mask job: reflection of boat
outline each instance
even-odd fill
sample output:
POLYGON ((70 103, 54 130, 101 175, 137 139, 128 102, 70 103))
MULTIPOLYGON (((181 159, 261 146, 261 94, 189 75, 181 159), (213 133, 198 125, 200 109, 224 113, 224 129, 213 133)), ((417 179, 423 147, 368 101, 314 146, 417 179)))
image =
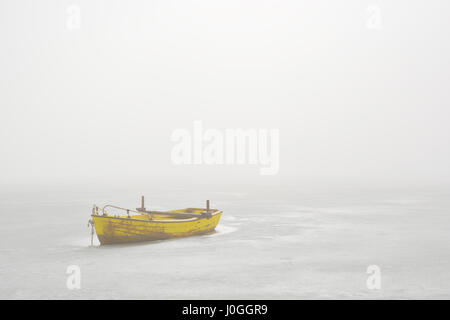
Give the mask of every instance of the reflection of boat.
POLYGON ((221 217, 222 211, 215 209, 209 209, 209 199, 206 208, 189 208, 162 212, 158 211, 147 211, 144 206, 144 197, 142 197, 142 207, 135 210, 127 209, 110 205, 104 206, 100 213, 98 207, 94 206, 90 222, 95 228, 98 238, 101 244, 106 244, 130 242, 156 240, 190 236, 210 233, 215 229, 221 217), (120 216, 108 214, 106 208, 112 208, 126 211, 126 215, 120 216), (132 212, 138 214, 130 215, 132 212))

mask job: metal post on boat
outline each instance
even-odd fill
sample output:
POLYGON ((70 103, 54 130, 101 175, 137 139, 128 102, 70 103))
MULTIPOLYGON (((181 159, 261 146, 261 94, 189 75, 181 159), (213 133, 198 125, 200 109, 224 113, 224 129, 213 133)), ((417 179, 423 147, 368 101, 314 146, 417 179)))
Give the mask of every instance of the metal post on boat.
POLYGON ((141 212, 145 212, 146 210, 144 203, 144 196, 141 196, 141 206, 140 208, 136 208, 136 210, 141 212))
POLYGON ((210 209, 210 200, 206 200, 206 216, 209 217, 211 216, 210 209))

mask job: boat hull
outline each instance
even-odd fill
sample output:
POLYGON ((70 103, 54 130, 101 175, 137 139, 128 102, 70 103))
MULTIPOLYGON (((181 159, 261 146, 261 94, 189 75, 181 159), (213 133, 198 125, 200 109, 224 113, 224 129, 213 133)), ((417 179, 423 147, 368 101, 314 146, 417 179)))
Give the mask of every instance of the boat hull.
POLYGON ((108 244, 158 240, 206 234, 213 232, 219 222, 222 213, 220 211, 208 217, 193 218, 187 219, 157 220, 149 220, 124 217, 118 217, 99 215, 92 215, 97 236, 102 245, 108 244))

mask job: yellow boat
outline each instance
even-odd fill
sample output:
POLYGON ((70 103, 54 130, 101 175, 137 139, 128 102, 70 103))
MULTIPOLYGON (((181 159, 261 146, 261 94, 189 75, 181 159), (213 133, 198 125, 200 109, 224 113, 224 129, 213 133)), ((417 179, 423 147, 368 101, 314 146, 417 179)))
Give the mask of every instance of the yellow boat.
POLYGON ((142 197, 142 202, 141 207, 135 210, 127 209, 111 205, 104 206, 101 210, 95 205, 92 211, 92 218, 89 222, 92 227, 91 234, 91 245, 93 240, 94 227, 99 241, 102 245, 107 244, 157 240, 198 235, 207 234, 214 231, 219 222, 222 212, 217 209, 210 209, 208 199, 206 208, 190 208, 167 211, 147 211, 144 206, 144 197, 142 197), (105 210, 111 208, 123 210, 128 214, 121 216, 108 214, 107 210, 105 210), (138 213, 131 216, 130 213, 138 213))

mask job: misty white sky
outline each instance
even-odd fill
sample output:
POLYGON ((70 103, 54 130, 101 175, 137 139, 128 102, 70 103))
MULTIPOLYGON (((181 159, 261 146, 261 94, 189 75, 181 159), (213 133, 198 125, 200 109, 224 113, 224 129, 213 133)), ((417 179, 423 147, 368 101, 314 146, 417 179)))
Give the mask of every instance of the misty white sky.
POLYGON ((450 182, 450 89, 450 1, 418 1, 298 1, 200 0, 190 1, 82 0, 62 1, 0 0, 0 185, 150 181, 256 181, 260 183, 349 181, 414 182, 450 182), (260 176, 258 165, 237 166, 175 166, 171 161, 171 133, 178 128, 192 129, 194 120, 201 120, 206 128, 274 128, 280 131, 280 168, 277 176, 260 176), (366 27, 368 17, 367 6, 376 5, 381 9, 381 29, 373 30, 366 27), (68 5, 77 5, 81 11, 81 22, 79 30, 66 27, 68 5))

